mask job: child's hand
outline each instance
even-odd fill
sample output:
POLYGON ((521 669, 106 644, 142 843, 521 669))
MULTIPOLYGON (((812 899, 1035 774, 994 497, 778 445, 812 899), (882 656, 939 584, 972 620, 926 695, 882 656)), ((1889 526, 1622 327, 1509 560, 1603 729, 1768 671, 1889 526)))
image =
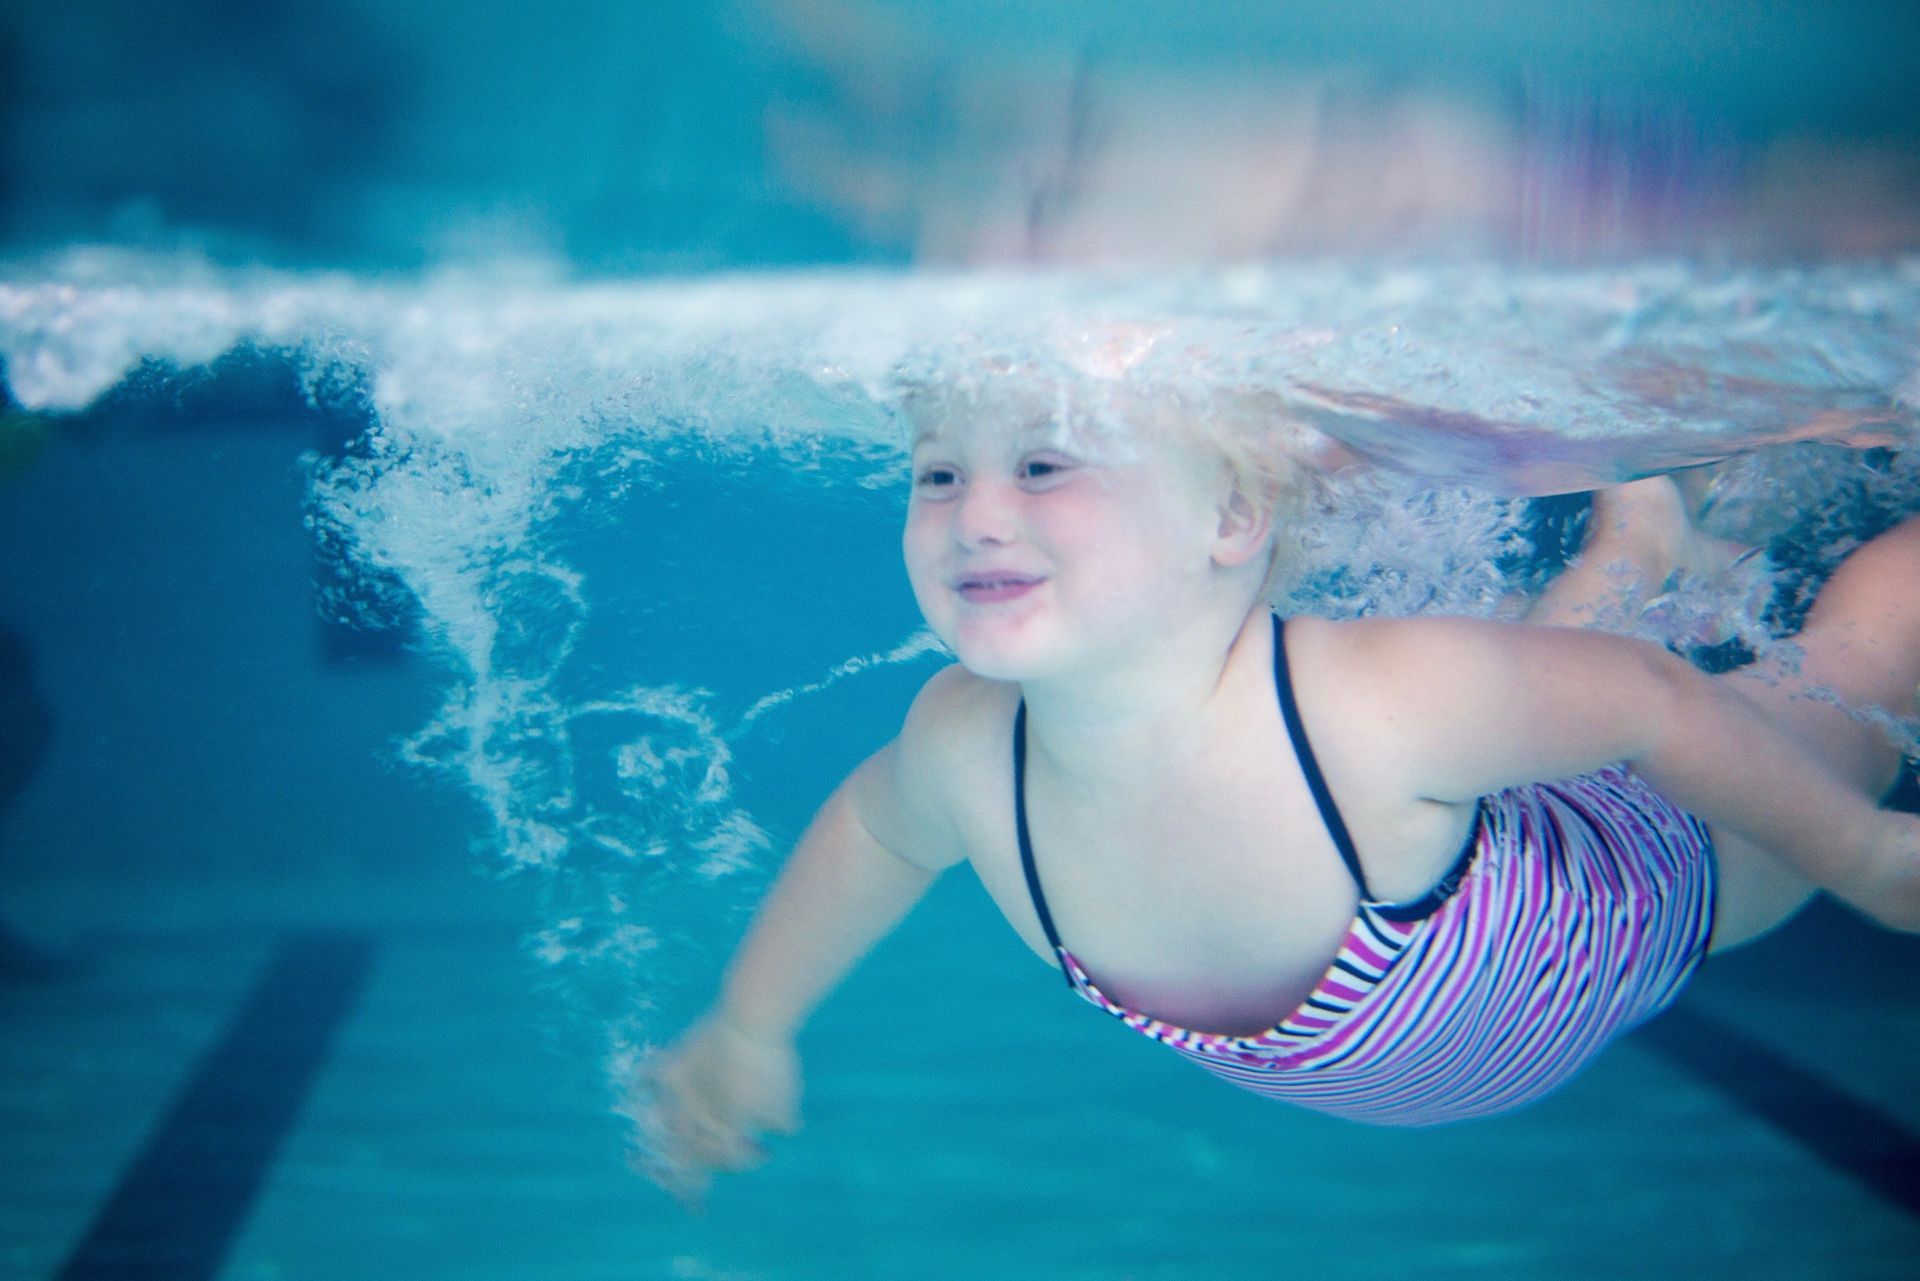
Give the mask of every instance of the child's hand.
POLYGON ((758 1167, 768 1156, 758 1137, 764 1131, 791 1135, 799 1130, 800 1065, 792 1042, 781 1035, 750 1032, 716 1011, 705 1016, 663 1053, 649 1073, 654 1099, 643 1124, 649 1148, 646 1173, 685 1204, 698 1205, 715 1171, 741 1171, 758 1167))

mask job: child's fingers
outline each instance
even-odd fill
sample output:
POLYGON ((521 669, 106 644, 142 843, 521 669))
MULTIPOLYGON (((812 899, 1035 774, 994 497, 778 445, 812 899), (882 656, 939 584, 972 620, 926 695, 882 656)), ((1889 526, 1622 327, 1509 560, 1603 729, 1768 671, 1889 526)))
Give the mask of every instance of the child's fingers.
POLYGON ((744 1090, 735 1104, 740 1130, 791 1136, 800 1130, 797 1094, 791 1083, 777 1080, 761 1080, 752 1083, 752 1088, 744 1090))
POLYGON ((675 1151, 684 1158, 711 1167, 729 1150, 736 1128, 706 1110, 683 1101, 670 1115, 667 1130, 668 1136, 675 1151))
POLYGON ((741 1134, 734 1136, 722 1158, 723 1163, 715 1167, 731 1173, 747 1172, 758 1168, 766 1163, 770 1156, 766 1147, 751 1136, 741 1134))
POLYGON ((697 1159, 689 1131, 670 1107, 654 1107, 641 1120, 641 1144, 631 1156, 630 1165, 669 1194, 685 1209, 698 1212, 704 1208, 704 1196, 711 1182, 710 1170, 697 1159))
POLYGON ((758 1137, 762 1133, 793 1134, 799 1129, 795 1083, 762 1064, 716 1053, 711 1036, 695 1036, 651 1064, 643 1079, 653 1094, 646 1127, 653 1139, 655 1169, 648 1173, 683 1204, 696 1209, 715 1171, 738 1172, 759 1168, 770 1156, 758 1137))
POLYGON ((709 1170, 737 1172, 758 1168, 769 1158, 766 1149, 752 1137, 746 1124, 723 1117, 689 1099, 683 1099, 668 1119, 667 1133, 675 1160, 709 1170))
POLYGON ((668 1193, 682 1208, 697 1213, 705 1209, 705 1198, 712 1182, 709 1171, 655 1158, 646 1161, 639 1166, 640 1172, 668 1193))
POLYGON ((797 1108, 790 1102, 784 1102, 763 1110, 754 1120, 764 1131, 788 1137, 798 1134, 803 1127, 797 1108))

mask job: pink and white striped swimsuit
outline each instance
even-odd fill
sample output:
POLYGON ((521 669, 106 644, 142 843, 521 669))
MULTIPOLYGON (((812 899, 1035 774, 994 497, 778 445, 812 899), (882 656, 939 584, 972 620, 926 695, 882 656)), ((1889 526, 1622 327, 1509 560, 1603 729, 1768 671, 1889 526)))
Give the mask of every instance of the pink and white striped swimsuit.
POLYGON ((1105 996, 1057 936, 1042 892, 1027 830, 1024 796, 1024 704, 1017 715, 1014 739, 1017 830, 1030 893, 1069 984, 1084 998, 1236 1086, 1349 1119, 1389 1125, 1424 1125, 1499 1113, 1534 1101, 1567 1081, 1608 1043, 1669 1005, 1705 954, 1713 915, 1713 850, 1705 824, 1667 802, 1623 764, 1564 780, 1513 788, 1481 798, 1476 823, 1452 871, 1420 901, 1394 905, 1374 900, 1300 724, 1277 617, 1274 642, 1277 692, 1299 762, 1331 834, 1361 891, 1358 914, 1342 947, 1306 1001, 1267 1032, 1245 1037, 1195 1032, 1123 1008, 1105 996))

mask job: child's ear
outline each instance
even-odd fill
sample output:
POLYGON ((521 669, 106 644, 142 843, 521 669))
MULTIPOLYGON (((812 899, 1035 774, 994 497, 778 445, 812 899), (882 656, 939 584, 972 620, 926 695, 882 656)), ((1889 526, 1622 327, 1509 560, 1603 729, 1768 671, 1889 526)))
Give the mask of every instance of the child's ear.
POLYGON ((1213 555, 1215 562, 1226 567, 1242 565, 1265 552, 1271 531, 1271 517, 1265 505, 1250 501, 1241 485, 1235 483, 1226 502, 1221 508, 1213 555))

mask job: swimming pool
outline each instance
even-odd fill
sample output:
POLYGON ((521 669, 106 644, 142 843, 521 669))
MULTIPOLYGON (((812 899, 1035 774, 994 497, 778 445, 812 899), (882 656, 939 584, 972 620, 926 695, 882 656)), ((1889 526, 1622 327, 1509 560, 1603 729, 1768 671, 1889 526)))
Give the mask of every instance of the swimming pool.
MULTIPOLYGON (((1328 611, 1503 610, 1507 585, 1545 572, 1549 507, 1518 499, 1765 446, 1717 474, 1717 519, 1816 564, 1920 490, 1895 444, 1910 430, 1920 264, 1897 253, 1717 261, 1704 254, 1400 256, 1363 242, 1338 255, 1215 256, 1128 270, 1061 265, 1072 238, 1118 227, 1084 188, 1043 180, 1010 217, 1045 270, 980 265, 1002 230, 963 242, 846 214, 811 232, 796 185, 704 243, 670 228, 725 204, 709 187, 664 202, 652 275, 563 265, 618 236, 575 211, 561 255, 484 265, 471 237, 434 272, 331 271, 217 244, 23 250, 0 275, 0 342, 10 403, 0 450, 0 623, 13 637, 0 918, 26 944, 0 989, 0 1273, 10 1276, 863 1278, 1175 1278, 1211 1265, 1424 1276, 1906 1276, 1920 1255, 1917 946, 1820 907, 1768 942, 1711 963, 1681 1007, 1543 1105, 1510 1118, 1429 1132, 1371 1131, 1260 1103, 1193 1074, 1070 1003, 956 874, 807 1032, 809 1132, 692 1217, 627 1169, 607 1072, 691 1012, 764 878, 830 783, 881 740, 934 665, 897 560, 901 481, 890 399, 899 379, 958 380, 1012 351, 1054 387, 1080 316, 1171 324, 1183 343, 1165 378, 1197 395, 1277 395, 1350 461, 1303 605, 1328 611), (1840 956, 1856 981, 1838 1001, 1824 981, 1840 956), (1355 1230, 1302 1242, 1331 1212, 1355 1230), (765 271, 782 257, 841 266, 765 271)), ((1694 234, 1646 187, 1603 236, 1694 234)), ((1696 584, 1632 624, 1685 633, 1724 584, 1696 584)), ((1115 129, 1171 97, 1105 100, 1115 129)), ((958 201, 955 174, 927 164, 928 200, 958 201)), ((1072 98, 1072 43, 1040 81, 1072 98)), ((1695 195, 1720 181, 1706 165, 1673 178, 1695 195)), ((1764 599, 1734 621, 1760 638, 1764 599)), ((1032 31, 994 37, 1009 63, 1032 31)), ((530 191, 538 146, 519 136, 530 191)))

